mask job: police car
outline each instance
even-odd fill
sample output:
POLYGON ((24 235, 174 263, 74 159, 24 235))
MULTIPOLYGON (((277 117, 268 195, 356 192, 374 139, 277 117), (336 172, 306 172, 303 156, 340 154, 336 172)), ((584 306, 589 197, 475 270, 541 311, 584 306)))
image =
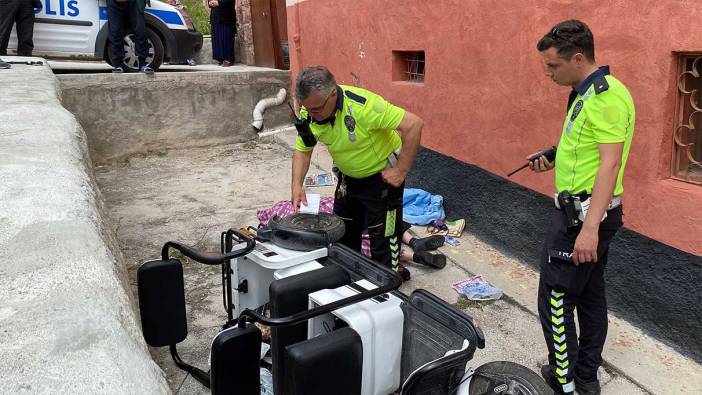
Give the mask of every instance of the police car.
MULTIPOLYGON (((110 52, 108 35, 106 0, 41 0, 43 7, 36 12, 34 28, 34 47, 33 56, 95 60, 105 60, 110 63, 110 52)), ((201 33, 197 32, 185 8, 179 0, 151 0, 145 11, 145 19, 149 50, 147 61, 155 70, 164 62, 184 63, 191 58, 201 49, 203 40, 201 33)), ((125 53, 124 64, 129 69, 138 71, 138 59, 136 55, 133 34, 125 27, 127 34, 124 39, 125 53)), ((15 53, 17 46, 16 33, 13 29, 7 53, 15 53)))

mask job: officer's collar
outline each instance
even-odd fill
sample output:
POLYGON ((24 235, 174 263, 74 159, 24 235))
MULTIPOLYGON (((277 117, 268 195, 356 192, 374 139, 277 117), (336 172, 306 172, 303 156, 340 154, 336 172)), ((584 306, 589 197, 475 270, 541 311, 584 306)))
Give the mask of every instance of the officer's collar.
POLYGON ((339 111, 343 111, 343 90, 337 84, 336 88, 337 96, 336 107, 336 111, 327 118, 321 121, 313 121, 314 123, 319 124, 324 124, 331 123, 332 128, 334 126, 334 122, 336 118, 336 113, 339 111))
POLYGON ((583 95, 586 93, 589 88, 594 82, 597 78, 603 77, 610 74, 609 66, 605 65, 607 66, 602 66, 592 73, 582 82, 576 87, 574 89, 578 94, 583 95))

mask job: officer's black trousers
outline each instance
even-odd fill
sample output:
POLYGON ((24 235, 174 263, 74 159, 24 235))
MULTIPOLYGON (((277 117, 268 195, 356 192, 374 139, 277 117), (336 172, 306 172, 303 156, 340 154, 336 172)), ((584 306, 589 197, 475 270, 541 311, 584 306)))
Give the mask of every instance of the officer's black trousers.
POLYGON ((123 2, 118 2, 114 0, 107 0, 107 8, 109 35, 109 39, 111 47, 111 59, 113 66, 122 66, 125 53, 124 50, 124 26, 128 21, 132 32, 135 45, 136 54, 139 61, 139 67, 145 64, 145 60, 148 55, 148 44, 145 25, 145 17, 143 13, 138 10, 135 0, 130 0, 123 2))
POLYGON ((16 27, 18 42, 17 55, 22 56, 32 56, 33 44, 34 13, 32 0, 0 0, 0 55, 7 55, 7 49, 9 44, 9 40, 13 25, 16 23, 16 27))
POLYGON ((558 210, 554 211, 550 228, 542 252, 538 300, 539 315, 549 354, 549 363, 565 392, 572 391, 573 381, 575 374, 584 382, 597 381, 597 370, 602 362, 602 352, 607 333, 607 310, 604 275, 610 241, 622 225, 622 206, 607 211, 607 218, 601 222, 599 230, 598 259, 597 263, 582 263, 577 267, 573 262, 571 256, 580 227, 574 228, 567 228, 565 212, 558 210), (577 337, 574 317, 577 310, 580 338, 577 337))
POLYGON ((341 243, 357 251, 361 252, 362 233, 366 228, 369 234, 371 249, 371 259, 396 271, 399 267, 400 246, 403 229, 402 222, 402 206, 404 183, 397 188, 384 182, 379 172, 378 173, 367 178, 357 179, 341 175, 335 194, 334 213, 345 221, 346 231, 341 243))

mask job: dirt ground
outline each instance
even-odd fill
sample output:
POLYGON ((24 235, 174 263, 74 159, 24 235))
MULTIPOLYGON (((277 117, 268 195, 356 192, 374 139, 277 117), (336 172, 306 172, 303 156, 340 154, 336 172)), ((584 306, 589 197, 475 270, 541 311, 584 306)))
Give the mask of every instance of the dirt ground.
MULTIPOLYGON (((289 199, 291 149, 284 135, 241 144, 154 152, 96 168, 96 175, 129 270, 131 285, 136 296, 136 268, 145 261, 159 258, 161 247, 168 240, 180 241, 210 251, 219 251, 220 233, 228 229, 257 225, 256 210, 270 207, 277 201, 289 199)), ((472 275, 466 268, 465 259, 511 262, 510 258, 502 256, 491 247, 470 236, 469 227, 462 239, 462 246, 472 251, 470 257, 446 250, 451 260, 441 271, 410 265, 413 279, 401 288, 406 294, 417 288, 426 288, 480 320, 487 339, 485 349, 477 352, 471 366, 476 367, 491 360, 509 360, 520 363, 536 371, 545 361, 545 347, 537 317, 505 298, 495 303, 481 304, 460 299, 449 285, 472 275)), ((184 361, 207 371, 209 344, 226 319, 222 298, 220 268, 185 261, 184 265, 189 336, 177 348, 184 361)), ((152 356, 165 373, 172 391, 178 394, 198 394, 210 392, 173 364, 167 347, 151 349, 152 356)), ((603 370, 604 394, 636 394, 645 392, 622 376, 603 370)), ((330 162, 323 151, 314 155, 311 172, 327 172, 330 162)), ((323 187, 311 192, 332 195, 332 187, 323 187)))

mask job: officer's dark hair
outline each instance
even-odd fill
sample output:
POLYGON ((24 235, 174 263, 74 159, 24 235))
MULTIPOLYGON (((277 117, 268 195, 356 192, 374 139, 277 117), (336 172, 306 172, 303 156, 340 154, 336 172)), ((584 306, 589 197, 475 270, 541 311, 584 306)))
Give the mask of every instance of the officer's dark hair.
POLYGON ((592 32, 584 22, 577 20, 567 20, 557 24, 538 41, 537 48, 540 51, 544 51, 550 48, 555 48, 560 58, 570 60, 572 56, 579 52, 584 54, 591 63, 595 63, 594 40, 592 32))
POLYGON ((336 83, 335 78, 331 72, 324 66, 314 66, 312 67, 304 67, 299 73, 296 80, 296 95, 299 100, 307 98, 312 91, 318 92, 322 95, 330 94, 332 90, 336 88, 336 83))

